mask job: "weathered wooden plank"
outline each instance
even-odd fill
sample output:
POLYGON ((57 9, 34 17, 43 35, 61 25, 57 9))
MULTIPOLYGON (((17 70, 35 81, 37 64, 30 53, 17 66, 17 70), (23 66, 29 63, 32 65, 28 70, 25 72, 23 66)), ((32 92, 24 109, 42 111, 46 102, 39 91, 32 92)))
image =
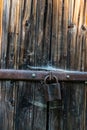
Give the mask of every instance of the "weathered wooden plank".
POLYGON ((64 121, 64 130, 69 129, 69 130, 76 129, 85 129, 84 127, 84 123, 83 123, 85 120, 84 114, 85 108, 85 97, 84 92, 85 94, 85 88, 84 84, 80 84, 80 89, 78 88, 79 84, 79 83, 74 84, 76 83, 69 84, 71 83, 64 85, 63 94, 63 96, 64 100, 63 98, 64 107, 63 111, 64 121), (70 90, 69 88, 70 86, 70 90))

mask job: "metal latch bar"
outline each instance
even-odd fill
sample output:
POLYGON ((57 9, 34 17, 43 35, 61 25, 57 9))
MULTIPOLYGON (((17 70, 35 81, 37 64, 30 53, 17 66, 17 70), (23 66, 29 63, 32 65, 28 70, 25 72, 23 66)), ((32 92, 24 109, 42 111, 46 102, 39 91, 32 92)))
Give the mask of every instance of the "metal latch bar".
POLYGON ((87 72, 83 72, 73 71, 75 72, 70 71, 66 72, 68 71, 64 72, 66 71, 62 72, 64 71, 61 72, 57 70, 58 71, 43 71, 35 70, 37 71, 33 70, 35 71, 31 70, 20 70, 6 69, 0 69, 0 80, 13 80, 28 81, 37 81, 44 80, 45 77, 50 74, 50 72, 58 78, 58 81, 75 81, 73 82, 78 81, 82 81, 80 82, 85 81, 87 81, 87 72))

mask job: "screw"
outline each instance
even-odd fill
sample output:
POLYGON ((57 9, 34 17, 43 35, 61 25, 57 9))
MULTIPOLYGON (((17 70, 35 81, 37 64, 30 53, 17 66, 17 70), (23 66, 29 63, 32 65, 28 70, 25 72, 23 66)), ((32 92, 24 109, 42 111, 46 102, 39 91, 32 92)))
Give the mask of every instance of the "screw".
POLYGON ((32 77, 35 78, 36 76, 35 72, 34 74, 33 72, 32 77))

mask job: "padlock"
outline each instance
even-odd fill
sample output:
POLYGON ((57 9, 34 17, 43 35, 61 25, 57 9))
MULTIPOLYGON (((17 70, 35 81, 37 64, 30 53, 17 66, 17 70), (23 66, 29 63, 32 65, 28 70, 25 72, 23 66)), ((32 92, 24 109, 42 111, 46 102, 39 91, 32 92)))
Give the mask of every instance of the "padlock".
POLYGON ((57 77, 55 76, 52 77, 55 79, 55 83, 51 83, 51 79, 50 78, 50 82, 48 85, 47 80, 49 77, 48 75, 46 78, 45 76, 44 84, 45 82, 44 87, 45 93, 45 97, 46 101, 50 101, 61 100, 61 87, 59 82, 58 81, 57 77))

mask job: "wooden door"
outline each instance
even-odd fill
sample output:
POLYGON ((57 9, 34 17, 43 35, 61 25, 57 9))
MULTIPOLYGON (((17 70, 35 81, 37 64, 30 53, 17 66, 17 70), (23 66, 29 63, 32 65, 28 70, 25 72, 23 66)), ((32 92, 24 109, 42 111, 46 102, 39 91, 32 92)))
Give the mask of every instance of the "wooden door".
MULTIPOLYGON (((25 69, 29 70, 29 66, 47 66, 51 65, 57 68, 72 70, 87 71, 87 36, 86 38, 87 32, 87 4, 86 0, 7 0, 1 0, 0 3, 0 67, 7 69, 25 69)), ((9 81, 3 82, 3 80, 0 84, 0 129, 3 130, 49 130, 86 130, 86 84, 82 83, 61 83, 61 87, 62 99, 61 101, 54 101, 49 103, 49 111, 46 103, 44 94, 43 89, 44 84, 41 82, 37 83, 37 82, 33 83, 29 82, 17 82, 9 81), (48 116, 48 111, 49 113, 49 119, 48 116), (49 125, 49 129, 48 127, 47 123, 49 125)))

